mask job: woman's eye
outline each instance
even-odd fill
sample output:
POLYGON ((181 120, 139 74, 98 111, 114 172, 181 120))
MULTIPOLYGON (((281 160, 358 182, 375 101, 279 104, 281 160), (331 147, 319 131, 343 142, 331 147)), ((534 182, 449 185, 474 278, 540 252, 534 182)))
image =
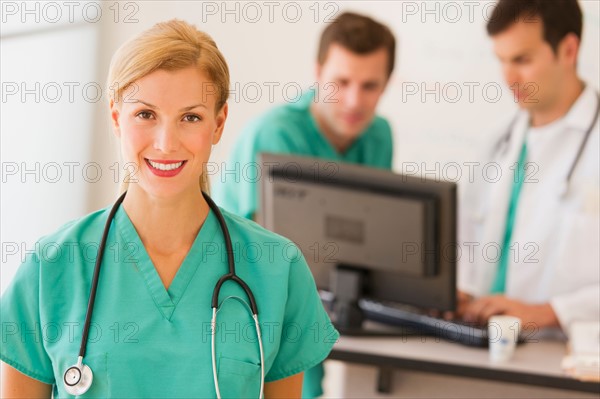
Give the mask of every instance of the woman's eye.
POLYGON ((184 116, 184 120, 187 122, 196 122, 201 121, 201 119, 198 115, 190 114, 191 115, 186 115, 184 116))
POLYGON ((148 119, 152 118, 152 113, 148 111, 140 111, 136 116, 140 117, 142 119, 148 119))

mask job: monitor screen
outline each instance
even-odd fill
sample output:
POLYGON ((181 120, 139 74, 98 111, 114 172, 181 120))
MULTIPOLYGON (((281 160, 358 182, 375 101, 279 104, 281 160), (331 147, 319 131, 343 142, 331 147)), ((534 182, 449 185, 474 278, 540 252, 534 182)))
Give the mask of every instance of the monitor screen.
POLYGON ((353 270, 361 273, 360 295, 380 301, 390 301, 443 311, 454 310, 456 286, 456 183, 402 175, 384 170, 312 158, 283 155, 261 154, 262 172, 258 221, 266 228, 290 239, 296 243, 305 256, 319 289, 334 292, 340 270, 353 270))

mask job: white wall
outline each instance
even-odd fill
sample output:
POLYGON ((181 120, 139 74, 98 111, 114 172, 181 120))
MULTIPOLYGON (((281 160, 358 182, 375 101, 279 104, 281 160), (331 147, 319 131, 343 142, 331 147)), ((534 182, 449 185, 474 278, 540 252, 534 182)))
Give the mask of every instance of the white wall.
MULTIPOLYGON (((511 117, 517 108, 509 90, 504 84, 490 41, 485 32, 485 24, 495 2, 408 1, 276 2, 272 7, 263 2, 176 2, 140 2, 139 24, 121 24, 113 27, 104 37, 110 54, 125 39, 158 21, 173 18, 181 18, 193 23, 213 36, 230 64, 233 94, 230 100, 230 115, 224 137, 213 153, 213 160, 219 164, 225 160, 243 126, 249 119, 294 95, 294 87, 305 89, 314 83, 313 71, 318 39, 330 16, 348 10, 363 12, 389 25, 399 39, 396 71, 380 104, 380 112, 389 119, 394 129, 395 141, 395 169, 401 171, 407 162, 428 163, 428 169, 452 161, 460 163, 477 158, 477 149, 495 133, 495 129, 511 117), (269 84, 280 84, 273 91, 274 96, 270 99, 269 84), (297 9, 301 10, 301 18, 296 18, 297 9), (258 18, 257 9, 263 14, 258 18)), ((585 29, 580 60, 580 75, 596 88, 600 87, 599 38, 599 2, 591 0, 581 1, 585 14, 585 29)))
MULTIPOLYGON (((305 89, 314 83, 313 71, 318 39, 329 15, 348 9, 366 13, 388 24, 399 39, 396 71, 380 106, 380 112, 390 120, 395 134, 395 169, 400 171, 406 162, 428 162, 428 168, 451 161, 460 163, 477 158, 478 150, 499 124, 510 118, 516 107, 502 81, 500 70, 485 32, 485 23, 493 2, 404 1, 298 2, 208 2, 184 1, 103 2, 101 17, 95 15, 96 7, 81 1, 73 11, 73 23, 69 19, 69 9, 60 1, 62 18, 55 24, 56 12, 46 3, 39 3, 39 23, 33 15, 5 8, 7 4, 22 6, 21 2, 4 2, 1 43, 3 95, 7 94, 5 84, 26 82, 28 88, 53 82, 64 88, 60 102, 51 103, 52 91, 44 92, 38 104, 30 94, 22 102, 19 93, 2 100, 1 127, 3 179, 1 196, 2 250, 1 289, 5 288, 19 262, 23 248, 13 255, 13 244, 30 249, 36 239, 68 220, 109 204, 114 199, 117 188, 111 167, 118 159, 115 143, 111 135, 105 93, 97 103, 86 99, 81 89, 86 83, 97 83, 105 90, 104 83, 111 55, 126 39, 162 20, 179 18, 193 23, 213 36, 229 62, 234 92, 230 101, 230 115, 223 140, 214 150, 213 162, 224 162, 244 123, 252 117, 284 100, 283 88, 287 83, 290 97, 296 84, 305 89), (7 169, 22 162, 30 169, 39 161, 41 181, 35 182, 32 175, 11 175, 7 169), (421 94, 406 96, 406 88, 420 88, 423 84, 430 89, 439 84, 439 103, 431 93, 422 100, 421 94), (90 176, 82 176, 83 166, 92 162, 101 164, 102 178, 91 184, 93 168, 88 169, 90 176), (61 165, 62 180, 51 184, 51 161, 61 165), (79 162, 73 182, 68 181, 66 162, 79 162), (488 97, 495 97, 494 87, 502 87, 498 102, 488 101, 482 88, 488 84, 488 97), (67 82, 77 82, 72 103, 68 97, 67 82), (267 84, 280 83, 270 100, 267 84), (468 85, 476 85, 470 102, 468 85), (255 87, 263 88, 261 95, 255 99, 255 87), (462 97, 456 98, 455 87, 462 88, 462 97), (43 176, 44 165, 48 176, 43 176)), ((595 87, 600 87, 599 42, 600 7, 598 0, 581 1, 585 15, 585 29, 580 60, 580 74, 595 87)))
MULTIPOLYGON (((1 230, 1 255, 0 284, 3 292, 26 253, 34 249, 34 244, 39 237, 50 232, 71 219, 81 216, 89 211, 88 194, 95 178, 98 171, 91 163, 97 77, 97 52, 99 24, 87 23, 80 14, 66 14, 60 19, 60 8, 44 7, 45 3, 31 2, 24 7, 31 13, 23 13, 22 3, 2 2, 2 27, 0 39, 2 94, 0 125, 0 151, 2 171, 2 189, 0 194, 1 230)), ((96 18, 90 8, 90 20, 96 18)))

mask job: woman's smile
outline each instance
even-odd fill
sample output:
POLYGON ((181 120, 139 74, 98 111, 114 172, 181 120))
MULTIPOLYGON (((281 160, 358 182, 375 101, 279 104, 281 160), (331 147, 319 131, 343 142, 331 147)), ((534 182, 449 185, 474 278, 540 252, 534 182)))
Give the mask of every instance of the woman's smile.
POLYGON ((180 173, 183 169, 187 162, 184 160, 180 161, 158 160, 151 160, 147 158, 144 158, 146 164, 151 172, 157 176, 162 177, 173 177, 180 173))

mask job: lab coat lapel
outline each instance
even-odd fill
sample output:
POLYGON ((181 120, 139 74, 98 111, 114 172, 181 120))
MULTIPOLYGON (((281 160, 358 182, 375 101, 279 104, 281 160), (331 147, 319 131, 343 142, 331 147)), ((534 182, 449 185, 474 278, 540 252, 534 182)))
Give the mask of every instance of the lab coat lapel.
POLYGON ((480 269, 485 272, 480 273, 481 283, 480 287, 490 287, 495 276, 500 255, 500 251, 503 244, 508 210, 514 182, 515 170, 528 127, 529 117, 523 112, 515 122, 508 142, 500 144, 492 161, 496 163, 496 167, 486 166, 489 173, 487 180, 488 195, 483 215, 485 219, 482 237, 483 242, 479 243, 481 248, 480 269), (494 169, 500 169, 501 175, 497 181, 492 174, 494 169))

